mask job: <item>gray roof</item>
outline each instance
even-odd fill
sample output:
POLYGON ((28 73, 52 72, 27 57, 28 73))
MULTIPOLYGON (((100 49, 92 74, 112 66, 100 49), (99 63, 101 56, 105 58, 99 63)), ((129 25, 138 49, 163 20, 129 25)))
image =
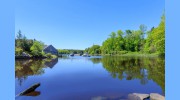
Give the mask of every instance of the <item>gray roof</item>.
POLYGON ((47 48, 49 45, 44 45, 43 49, 47 48))
POLYGON ((54 46, 50 45, 45 45, 44 48, 45 49, 51 46, 56 49, 54 46))

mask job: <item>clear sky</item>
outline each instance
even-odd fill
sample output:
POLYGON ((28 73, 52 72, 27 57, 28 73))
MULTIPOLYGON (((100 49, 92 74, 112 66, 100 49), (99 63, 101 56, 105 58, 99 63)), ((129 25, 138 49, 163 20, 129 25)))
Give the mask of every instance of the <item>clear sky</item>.
POLYGON ((15 23, 15 35, 18 31, 20 29, 27 38, 39 40, 43 42, 48 45, 51 44, 58 49, 84 49, 95 44, 101 45, 104 40, 107 39, 109 34, 114 31, 115 32, 120 29, 124 31, 125 29, 137 30, 141 24, 145 24, 149 29, 154 26, 156 27, 160 22, 160 19, 165 9, 165 0, 16 0, 15 23))

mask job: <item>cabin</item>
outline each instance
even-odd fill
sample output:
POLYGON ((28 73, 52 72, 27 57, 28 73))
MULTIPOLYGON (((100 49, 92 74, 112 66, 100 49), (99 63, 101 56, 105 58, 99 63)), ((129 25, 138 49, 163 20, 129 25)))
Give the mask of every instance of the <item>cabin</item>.
POLYGON ((54 47, 51 45, 46 45, 43 50, 43 52, 48 53, 50 53, 54 55, 58 55, 58 50, 54 47))

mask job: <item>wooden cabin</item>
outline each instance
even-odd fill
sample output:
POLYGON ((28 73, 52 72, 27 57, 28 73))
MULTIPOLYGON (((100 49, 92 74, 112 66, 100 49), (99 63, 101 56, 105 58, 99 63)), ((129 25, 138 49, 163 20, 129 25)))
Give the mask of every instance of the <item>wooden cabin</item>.
POLYGON ((50 53, 54 55, 58 55, 58 50, 54 47, 51 45, 47 45, 49 46, 45 46, 43 50, 45 53, 50 53))

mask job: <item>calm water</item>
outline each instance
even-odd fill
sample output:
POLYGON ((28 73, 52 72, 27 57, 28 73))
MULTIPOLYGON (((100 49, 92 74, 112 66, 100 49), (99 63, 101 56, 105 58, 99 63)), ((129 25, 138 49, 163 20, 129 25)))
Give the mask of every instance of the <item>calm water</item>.
POLYGON ((150 93, 155 92, 164 95, 165 87, 165 80, 164 59, 158 58, 141 58, 119 57, 106 56, 102 57, 88 57, 90 58, 77 56, 73 57, 59 58, 51 61, 45 60, 16 60, 16 77, 15 81, 16 89, 15 91, 16 95, 23 91, 32 85, 36 83, 42 84, 37 88, 35 92, 25 96, 20 96, 16 97, 16 100, 114 100, 127 99, 128 94, 136 92, 139 93, 150 93))

